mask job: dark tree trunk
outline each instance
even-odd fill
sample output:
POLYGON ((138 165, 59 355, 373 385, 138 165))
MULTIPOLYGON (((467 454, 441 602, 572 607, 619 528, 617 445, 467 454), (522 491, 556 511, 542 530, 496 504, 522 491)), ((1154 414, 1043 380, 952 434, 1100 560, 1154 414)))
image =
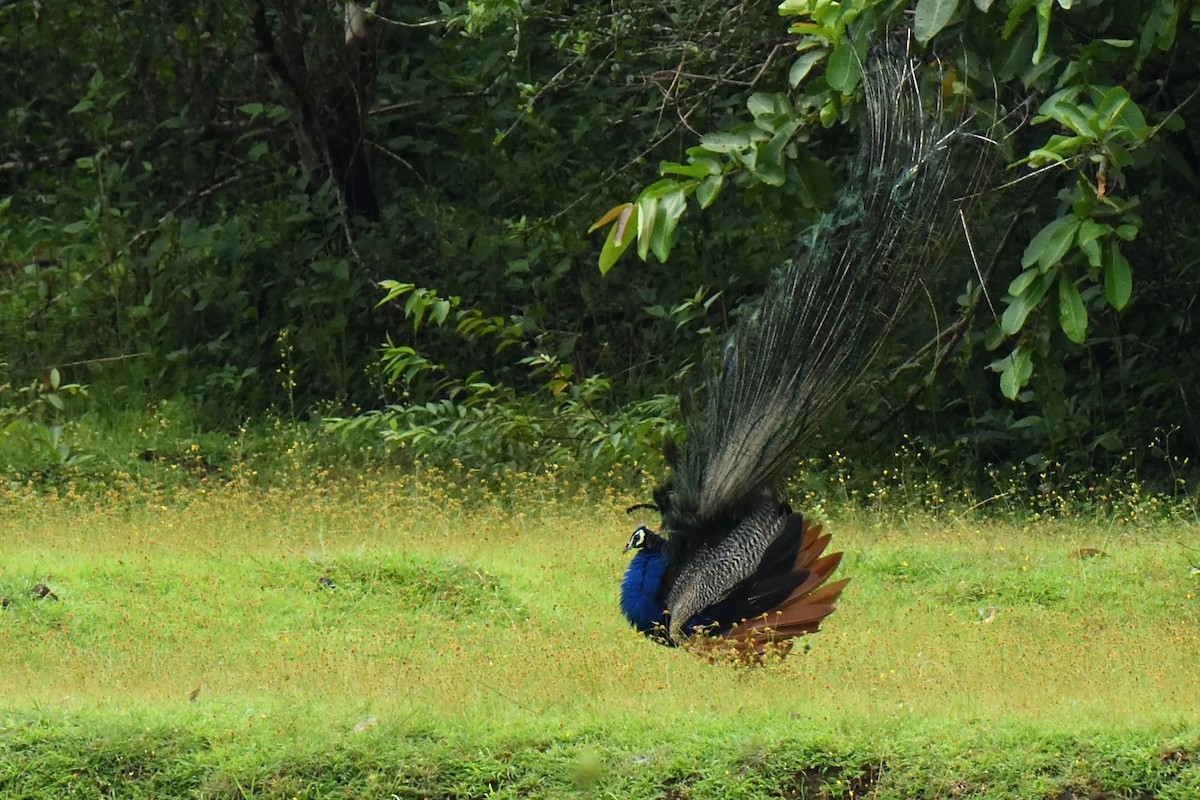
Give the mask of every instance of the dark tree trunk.
POLYGON ((269 10, 264 0, 254 0, 252 11, 252 31, 258 52, 293 116, 301 161, 305 168, 332 179, 347 218, 362 217, 372 221, 379 217, 379 204, 371 174, 365 124, 374 89, 377 67, 373 26, 347 24, 343 30, 334 18, 336 5, 320 3, 296 3, 280 0, 269 10))

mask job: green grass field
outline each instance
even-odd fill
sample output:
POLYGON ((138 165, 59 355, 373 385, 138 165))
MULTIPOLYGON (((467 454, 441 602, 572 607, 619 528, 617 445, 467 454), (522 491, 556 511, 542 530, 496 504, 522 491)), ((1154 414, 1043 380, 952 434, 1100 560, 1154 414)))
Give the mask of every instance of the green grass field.
POLYGON ((1094 521, 1020 526, 944 516, 904 522, 863 512, 843 512, 828 524, 852 582, 833 618, 789 658, 757 669, 716 664, 644 641, 622 623, 615 598, 630 521, 626 496, 571 496, 551 483, 532 481, 502 496, 442 479, 375 474, 347 480, 317 477, 280 489, 200 481, 167 497, 133 484, 55 498, 16 489, 0 498, 0 595, 10 599, 0 616, 0 797, 15 797, 700 797, 1044 797, 1049 798, 1200 797, 1200 582, 1190 567, 1199 528, 1174 522, 1141 529, 1094 521), (46 584, 59 599, 31 597, 36 583, 46 584))

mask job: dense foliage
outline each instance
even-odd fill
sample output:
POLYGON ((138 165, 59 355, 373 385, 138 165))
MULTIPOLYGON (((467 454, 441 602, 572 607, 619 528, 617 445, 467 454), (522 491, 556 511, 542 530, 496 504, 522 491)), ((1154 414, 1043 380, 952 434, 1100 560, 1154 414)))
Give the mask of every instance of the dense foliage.
POLYGON ((867 458, 891 458, 899 429, 919 436, 934 459, 953 465, 1022 461, 1071 470, 1111 466, 1131 450, 1174 472, 1200 453, 1192 321, 1200 243, 1195 233, 1200 12, 1182 0, 921 0, 917 3, 813 0, 588 5, 497 0, 461 6, 259 1, 177 8, 151 4, 9 4, 0 9, 0 49, 9 79, 0 84, 0 384, 7 417, 46 423, 23 434, 53 437, 66 386, 88 385, 91 410, 142 408, 162 398, 187 398, 206 427, 228 429, 267 410, 344 417, 342 427, 377 426, 410 448, 486 463, 553 463, 581 450, 602 461, 647 455, 674 422, 673 392, 711 332, 721 332, 835 194, 858 120, 857 65, 869 41, 910 26, 928 54, 954 66, 959 80, 945 92, 1002 122, 1013 167, 987 218, 969 221, 976 254, 938 294, 831 426, 825 444, 867 458), (653 178, 656 164, 665 177, 635 200, 643 226, 622 245, 668 265, 637 270, 588 226, 653 178))

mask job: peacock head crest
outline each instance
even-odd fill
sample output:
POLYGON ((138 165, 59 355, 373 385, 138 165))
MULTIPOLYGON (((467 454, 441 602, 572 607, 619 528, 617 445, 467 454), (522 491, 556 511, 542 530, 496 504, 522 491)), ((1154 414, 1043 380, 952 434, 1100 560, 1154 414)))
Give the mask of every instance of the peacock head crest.
POLYGON ((664 543, 666 541, 654 531, 643 525, 634 530, 624 550, 625 553, 631 550, 652 549, 660 549, 664 543))

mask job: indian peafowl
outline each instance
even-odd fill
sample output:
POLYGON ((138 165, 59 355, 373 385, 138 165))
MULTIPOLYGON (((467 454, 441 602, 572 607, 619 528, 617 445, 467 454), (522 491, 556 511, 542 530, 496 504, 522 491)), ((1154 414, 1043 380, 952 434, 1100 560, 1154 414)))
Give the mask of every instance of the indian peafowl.
POLYGON ((661 534, 643 526, 634 531, 625 550, 636 550, 621 584, 621 611, 637 630, 665 644, 697 643, 709 649, 724 642, 744 656, 757 657, 772 647, 786 653, 793 637, 816 631, 849 581, 828 582, 843 554, 824 554, 830 538, 788 506, 780 489, 805 438, 861 372, 910 305, 919 284, 936 273, 961 224, 960 215, 979 193, 975 190, 996 148, 943 108, 941 91, 922 91, 916 61, 906 52, 877 48, 862 69, 866 113, 865 136, 839 202, 818 223, 798 258, 774 277, 760 303, 742 318, 710 369, 698 402, 686 394, 680 400, 686 443, 666 450, 673 477, 656 489, 651 507, 661 515, 661 534))

